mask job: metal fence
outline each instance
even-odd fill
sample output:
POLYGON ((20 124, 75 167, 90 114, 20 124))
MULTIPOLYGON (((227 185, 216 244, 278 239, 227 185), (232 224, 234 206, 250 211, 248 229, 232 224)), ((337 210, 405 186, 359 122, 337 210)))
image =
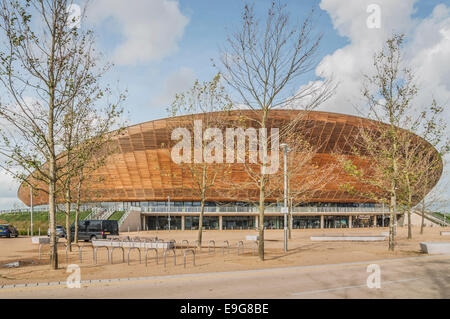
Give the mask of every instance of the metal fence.
MULTIPOLYGON (((328 207, 293 207, 293 213, 319 213, 323 212, 344 213, 350 213, 382 212, 389 212, 389 207, 344 207, 330 206, 328 207)), ((258 213, 258 207, 234 206, 228 206, 224 207, 219 206, 215 207, 204 207, 204 212, 209 213, 258 213)), ((141 207, 141 212, 148 213, 166 213, 170 212, 177 213, 199 213, 201 208, 199 207, 170 207, 170 210, 166 207, 141 207)), ((282 213, 282 207, 266 207, 264 212, 282 213)))

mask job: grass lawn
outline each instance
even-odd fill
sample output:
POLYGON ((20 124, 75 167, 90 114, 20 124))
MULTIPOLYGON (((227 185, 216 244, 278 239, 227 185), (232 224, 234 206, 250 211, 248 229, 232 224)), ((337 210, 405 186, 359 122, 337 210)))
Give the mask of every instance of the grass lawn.
POLYGON ((123 216, 124 212, 125 211, 115 211, 109 218, 109 220, 115 220, 119 221, 122 216, 123 216))

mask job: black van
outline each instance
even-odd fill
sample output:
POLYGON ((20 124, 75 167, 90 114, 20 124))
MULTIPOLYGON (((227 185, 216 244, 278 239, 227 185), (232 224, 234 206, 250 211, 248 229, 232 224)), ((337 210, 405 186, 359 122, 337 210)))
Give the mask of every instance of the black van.
MULTIPOLYGON (((97 239, 106 239, 108 235, 119 235, 119 231, 118 222, 115 220, 83 220, 78 222, 78 239, 80 240, 91 241, 97 239)), ((71 233, 71 238, 73 241, 75 229, 75 225, 72 224, 70 229, 71 233)))

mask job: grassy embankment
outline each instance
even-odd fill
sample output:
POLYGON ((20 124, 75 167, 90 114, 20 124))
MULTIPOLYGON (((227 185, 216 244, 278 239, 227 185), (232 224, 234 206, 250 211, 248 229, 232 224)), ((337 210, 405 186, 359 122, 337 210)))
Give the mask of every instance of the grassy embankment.
MULTIPOLYGON (((11 224, 16 227, 21 235, 26 235, 28 230, 30 227, 30 212, 20 212, 16 213, 12 213, 4 214, 0 215, 0 224, 11 224)), ((48 228, 48 212, 33 212, 33 218, 34 232, 37 236, 40 227, 41 235, 46 235, 48 228)), ((65 226, 65 213, 61 212, 57 212, 56 217, 56 221, 57 225, 65 226)), ((122 211, 116 211, 110 216, 109 220, 119 220, 122 216, 124 212, 122 211)), ((82 220, 89 215, 90 211, 80 212, 80 216, 79 219, 82 220)), ((75 219, 75 215, 73 212, 70 217, 70 223, 73 223, 75 219)))
MULTIPOLYGON (((9 213, 0 215, 0 224, 11 224, 16 227, 21 235, 26 235, 27 231, 30 227, 30 212, 21 212, 19 213, 9 213)), ((48 212, 33 212, 33 220, 34 232, 36 236, 40 228, 41 235, 47 235, 48 225, 48 212)), ((56 217, 56 221, 57 225, 61 225, 65 226, 65 218, 66 216, 64 212, 57 212, 56 217)), ((80 212, 80 220, 84 219, 91 212, 87 211, 88 212, 80 212)), ((73 223, 75 219, 75 215, 73 212, 70 217, 70 223, 73 223)))

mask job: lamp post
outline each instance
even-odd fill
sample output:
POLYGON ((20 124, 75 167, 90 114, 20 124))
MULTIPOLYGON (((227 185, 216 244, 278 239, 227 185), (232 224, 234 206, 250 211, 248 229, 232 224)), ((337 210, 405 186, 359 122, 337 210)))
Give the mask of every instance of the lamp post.
POLYGON ((171 224, 170 209, 170 196, 168 196, 168 228, 169 232, 171 228, 171 224))
POLYGON ((288 185, 287 180, 287 152, 290 151, 287 144, 283 143, 279 146, 283 149, 284 159, 284 206, 282 212, 283 210, 284 216, 284 248, 285 254, 288 250, 288 219, 288 198, 287 189, 288 185))

